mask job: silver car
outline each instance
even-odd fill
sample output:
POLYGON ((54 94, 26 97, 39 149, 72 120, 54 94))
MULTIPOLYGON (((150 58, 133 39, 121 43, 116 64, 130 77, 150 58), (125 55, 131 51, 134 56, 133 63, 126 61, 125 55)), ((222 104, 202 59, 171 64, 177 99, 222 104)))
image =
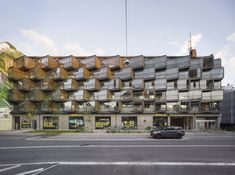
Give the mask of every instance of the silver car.
POLYGON ((151 129, 150 135, 154 138, 160 139, 161 138, 174 138, 181 139, 185 134, 185 132, 183 128, 179 126, 168 126, 160 128, 159 128, 152 130, 151 129))

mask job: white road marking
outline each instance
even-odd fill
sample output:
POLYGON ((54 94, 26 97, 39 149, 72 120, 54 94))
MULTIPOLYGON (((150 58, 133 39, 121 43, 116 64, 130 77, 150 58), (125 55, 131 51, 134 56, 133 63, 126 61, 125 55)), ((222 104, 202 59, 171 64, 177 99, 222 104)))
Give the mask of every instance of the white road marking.
POLYGON ((44 172, 52 168, 58 166, 56 165, 60 165, 57 163, 56 164, 51 166, 47 168, 42 170, 42 171, 32 174, 32 175, 36 175, 42 172, 44 172))
POLYGON ((25 175, 34 173, 43 172, 41 171, 45 169, 43 168, 38 168, 40 169, 36 169, 28 171, 26 171, 21 173, 15 174, 18 175, 25 175))
MULTIPOLYGON (((3 168, 5 169, 0 169, 0 172, 2 172, 6 171, 20 167, 22 165, 9 165, 12 167, 3 168)), ((3 164, 3 166, 4 166, 4 165, 3 164)))
POLYGON ((57 145, 39 146, 25 146, 7 147, 0 147, 0 150, 4 150, 21 149, 39 149, 56 148, 193 148, 191 147, 198 148, 226 148, 228 147, 235 148, 235 145, 93 145, 85 144, 83 145, 57 145))
POLYGON ((141 162, 137 161, 131 162, 122 162, 124 161, 116 162, 96 162, 90 161, 92 162, 87 161, 83 162, 46 162, 28 163, 13 164, 3 165, 5 166, 12 165, 19 166, 36 165, 55 164, 46 169, 42 170, 44 171, 59 165, 67 165, 86 166, 102 166, 106 165, 119 166, 235 166, 235 162, 141 162))

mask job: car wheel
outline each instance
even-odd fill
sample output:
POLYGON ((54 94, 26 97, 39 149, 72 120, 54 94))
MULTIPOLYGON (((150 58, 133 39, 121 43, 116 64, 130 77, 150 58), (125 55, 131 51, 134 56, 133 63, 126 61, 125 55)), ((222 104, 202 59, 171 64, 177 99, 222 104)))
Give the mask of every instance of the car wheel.
POLYGON ((155 137, 156 139, 160 139, 161 138, 161 134, 159 134, 155 135, 155 137))
POLYGON ((178 133, 176 138, 179 139, 183 138, 182 137, 182 134, 178 133))

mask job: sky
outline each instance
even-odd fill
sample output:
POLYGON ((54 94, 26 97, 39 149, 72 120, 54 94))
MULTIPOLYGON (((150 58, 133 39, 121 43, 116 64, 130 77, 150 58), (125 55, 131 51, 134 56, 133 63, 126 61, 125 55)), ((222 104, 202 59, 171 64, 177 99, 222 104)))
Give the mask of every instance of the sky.
MULTIPOLYGON (((0 0, 0 42, 8 41, 21 51, 26 55, 39 56, 48 55, 59 56, 68 55, 84 56, 95 55, 105 56, 116 55, 125 55, 125 0, 34 0, 0 0)), ((212 54, 217 58, 221 58, 225 73, 223 85, 231 84, 235 84, 235 0, 127 0, 128 38, 128 56, 139 55, 153 56, 164 55, 188 55, 188 42, 191 31, 192 39, 192 46, 197 49, 198 56, 204 56, 212 54)))

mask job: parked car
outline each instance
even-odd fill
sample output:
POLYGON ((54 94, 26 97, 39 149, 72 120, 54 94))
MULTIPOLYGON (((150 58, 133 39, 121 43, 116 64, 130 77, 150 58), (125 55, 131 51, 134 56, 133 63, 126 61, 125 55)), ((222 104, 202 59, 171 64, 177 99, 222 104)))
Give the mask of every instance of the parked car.
POLYGON ((185 133, 184 129, 180 126, 165 126, 167 127, 158 128, 151 130, 150 135, 154 138, 160 139, 161 138, 174 138, 181 139, 185 134, 185 133))

